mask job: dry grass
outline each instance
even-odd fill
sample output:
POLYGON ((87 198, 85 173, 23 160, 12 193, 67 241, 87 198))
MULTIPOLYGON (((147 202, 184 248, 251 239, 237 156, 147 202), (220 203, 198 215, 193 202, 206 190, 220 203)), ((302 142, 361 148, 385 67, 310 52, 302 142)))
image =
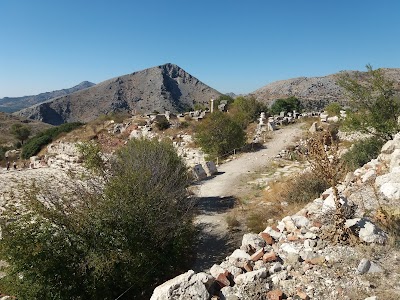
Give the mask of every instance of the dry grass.
POLYGON ((311 172, 306 172, 296 175, 292 176, 283 180, 278 181, 274 182, 269 185, 269 189, 266 196, 270 201, 275 202, 286 202, 289 204, 299 205, 303 206, 307 203, 319 197, 322 192, 328 188, 328 186, 322 179, 311 172))

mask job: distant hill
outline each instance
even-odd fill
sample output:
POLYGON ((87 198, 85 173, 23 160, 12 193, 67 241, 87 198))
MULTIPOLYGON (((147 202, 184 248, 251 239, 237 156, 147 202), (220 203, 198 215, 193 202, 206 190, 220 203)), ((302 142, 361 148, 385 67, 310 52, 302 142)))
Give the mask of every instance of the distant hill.
POLYGON ((36 104, 41 103, 54 98, 70 94, 90 87, 96 84, 86 81, 84 81, 79 84, 71 88, 42 93, 37 95, 33 95, 20 97, 5 97, 0 99, 0 111, 11 113, 31 106, 36 104))
POLYGON ((38 121, 30 120, 20 117, 6 113, 0 112, 0 146, 5 145, 9 146, 18 141, 14 137, 10 132, 12 125, 16 124, 20 124, 28 127, 31 131, 31 136, 39 132, 52 127, 51 125, 38 121))
POLYGON ((175 113, 192 109, 195 103, 208 104, 211 98, 217 98, 221 93, 203 83, 176 65, 169 63, 104 81, 90 88, 43 103, 17 112, 18 115, 56 125, 66 122, 72 122, 76 121, 87 122, 107 113, 122 111, 141 113, 147 113, 155 111, 163 112, 167 110, 175 113))
MULTIPOLYGON (((328 103, 337 102, 346 105, 347 101, 343 90, 337 85, 336 80, 338 73, 322 77, 301 77, 292 79, 277 81, 269 84, 251 93, 258 100, 271 105, 276 99, 294 96, 301 100, 303 105, 308 109, 323 109, 328 103)), ((395 88, 400 91, 400 68, 393 68, 389 69, 382 69, 386 78, 395 81, 395 88)), ((355 73, 362 79, 366 72, 350 71, 349 72, 355 73)))

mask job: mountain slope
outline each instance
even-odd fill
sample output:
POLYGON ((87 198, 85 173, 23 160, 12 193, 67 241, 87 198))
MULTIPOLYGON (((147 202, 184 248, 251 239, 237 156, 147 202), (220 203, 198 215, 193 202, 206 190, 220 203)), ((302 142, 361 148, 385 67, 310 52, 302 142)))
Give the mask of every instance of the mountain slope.
POLYGON ((0 145, 6 145, 10 146, 14 144, 17 140, 11 133, 11 127, 15 124, 19 124, 28 127, 31 131, 31 136, 39 132, 52 127, 51 125, 41 122, 32 120, 28 120, 24 118, 13 115, 6 113, 0 112, 0 145))
POLYGON ((70 94, 74 92, 82 90, 90 87, 96 84, 86 81, 84 81, 79 84, 71 88, 42 93, 35 95, 26 96, 20 97, 5 97, 0 99, 0 111, 11 113, 31 106, 36 104, 41 103, 54 98, 70 94))
MULTIPOLYGON (((274 82, 267 85, 251 93, 254 96, 260 101, 270 104, 276 99, 294 96, 301 100, 303 105, 308 109, 322 109, 329 103, 334 102, 338 102, 345 105, 347 102, 343 89, 338 86, 336 82, 336 78, 341 73, 337 73, 322 77, 302 77, 274 82)), ((400 91, 400 68, 393 68, 391 69, 382 69, 386 78, 395 81, 395 88, 400 91)), ((366 72, 350 71, 355 73, 362 79, 366 72)))
POLYGON ((211 98, 219 97, 220 93, 206 85, 174 64, 166 64, 108 80, 98 84, 93 87, 40 104, 17 112, 18 115, 56 125, 61 123, 78 121, 88 122, 103 114, 120 111, 143 113, 155 111, 162 112, 166 110, 173 112, 181 112, 193 107, 195 103, 207 104, 211 98))

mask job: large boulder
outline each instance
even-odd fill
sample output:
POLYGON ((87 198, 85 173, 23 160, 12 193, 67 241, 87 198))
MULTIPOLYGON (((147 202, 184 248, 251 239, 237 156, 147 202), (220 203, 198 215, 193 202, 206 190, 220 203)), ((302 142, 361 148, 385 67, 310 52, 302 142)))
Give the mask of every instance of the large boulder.
POLYGON ((262 237, 261 237, 257 234, 251 233, 247 233, 249 234, 244 234, 242 240, 242 244, 241 249, 249 253, 252 252, 254 252, 262 248, 266 245, 266 243, 262 237))
POLYGON ((396 200, 400 199, 400 172, 392 172, 384 175, 378 176, 375 181, 376 186, 383 195, 385 197, 389 200, 396 200))
POLYGON ((207 289, 211 284, 213 280, 212 276, 205 273, 201 273, 195 274, 194 270, 189 270, 189 271, 174 278, 170 280, 155 288, 151 297, 150 300, 168 300, 172 299, 177 300, 184 300, 188 299, 197 300, 207 300, 211 297, 207 289))
POLYGON ((387 238, 387 234, 380 229, 371 222, 369 220, 362 218, 353 218, 355 219, 350 219, 346 220, 345 226, 348 228, 352 228, 353 227, 358 229, 359 238, 363 241, 368 243, 372 243, 383 244, 386 242, 387 238))

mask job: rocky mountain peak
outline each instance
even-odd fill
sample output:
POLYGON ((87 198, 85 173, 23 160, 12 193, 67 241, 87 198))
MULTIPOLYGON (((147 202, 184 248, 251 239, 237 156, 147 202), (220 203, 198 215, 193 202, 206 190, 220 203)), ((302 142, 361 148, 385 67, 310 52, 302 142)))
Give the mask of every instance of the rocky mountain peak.
POLYGON ((99 116, 113 112, 123 111, 131 113, 147 113, 155 111, 170 111, 174 113, 182 112, 193 108, 195 103, 207 104, 211 98, 216 98, 221 94, 200 81, 175 64, 169 63, 121 76, 102 82, 94 86, 66 96, 60 97, 49 102, 22 110, 17 114, 32 119, 37 119, 55 125, 65 122, 72 122, 76 121, 87 122, 93 120, 99 116))

